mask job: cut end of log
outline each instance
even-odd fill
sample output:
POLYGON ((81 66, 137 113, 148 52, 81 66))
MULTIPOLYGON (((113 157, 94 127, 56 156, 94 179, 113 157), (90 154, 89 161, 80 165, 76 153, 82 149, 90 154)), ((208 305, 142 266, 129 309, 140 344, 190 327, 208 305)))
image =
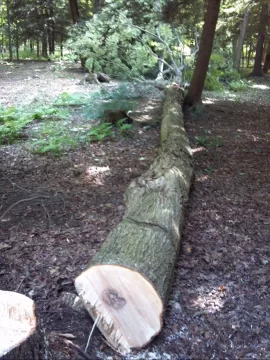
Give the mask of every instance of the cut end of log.
POLYGON ((97 320, 97 325, 107 340, 115 349, 123 354, 127 354, 134 348, 140 348, 148 344, 154 336, 160 332, 162 325, 163 304, 158 294, 151 283, 139 273, 135 271, 121 266, 113 265, 98 265, 89 268, 80 274, 75 281, 75 285, 78 293, 84 303, 86 308, 94 320, 97 320))
POLYGON ((36 328, 36 319, 34 311, 34 302, 29 298, 23 295, 14 292, 2 291, 0 289, 0 358, 24 342, 35 332, 36 328))

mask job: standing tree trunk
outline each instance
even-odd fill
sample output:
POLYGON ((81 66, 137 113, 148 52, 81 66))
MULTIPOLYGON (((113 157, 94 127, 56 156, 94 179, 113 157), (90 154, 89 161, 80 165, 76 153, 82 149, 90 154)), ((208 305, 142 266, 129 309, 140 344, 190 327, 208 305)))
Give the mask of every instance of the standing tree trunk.
POLYGON ((62 60, 63 58, 63 37, 61 33, 60 38, 60 54, 62 60))
POLYGON ((256 49, 255 61, 253 70, 251 74, 253 76, 263 76, 262 66, 263 48, 265 39, 267 22, 268 20, 268 3, 264 3, 262 6, 261 10, 260 19, 260 23, 257 42, 256 49))
POLYGON ((72 19, 74 24, 78 23, 79 19, 79 12, 77 0, 69 0, 70 7, 72 19))
POLYGON ((270 47, 268 43, 267 50, 264 62, 263 71, 264 74, 267 74, 270 67, 270 47))
POLYGON ((201 102, 201 97, 207 73, 210 58, 212 50, 215 32, 219 12, 220 4, 221 0, 208 0, 207 10, 206 10, 204 23, 200 45, 197 59, 195 68, 187 95, 185 99, 185 105, 189 106, 193 106, 197 103, 201 102))
POLYGON ((10 0, 8 0, 6 1, 7 11, 8 27, 8 31, 9 47, 9 59, 12 63, 13 59, 12 44, 11 30, 11 26, 10 11, 10 0))
POLYGON ((2 9, 1 14, 1 46, 3 50, 4 48, 4 24, 3 26, 4 22, 4 17, 3 13, 4 13, 2 9))
POLYGON ((15 28, 15 36, 16 52, 16 58, 18 62, 19 60, 19 41, 18 30, 17 23, 16 21, 15 28))
POLYGON ((105 4, 104 5, 105 1, 103 0, 93 0, 92 2, 93 6, 92 4, 93 8, 93 13, 96 14, 101 11, 102 8, 105 4))
POLYGON ((38 37, 36 41, 37 53, 37 58, 41 57, 40 56, 40 42, 38 37))
POLYGON ((55 51, 55 27, 54 12, 53 5, 51 1, 49 3, 49 9, 47 15, 47 23, 48 39, 49 51, 49 55, 53 55, 55 51))
POLYGON ((268 40, 267 42, 267 38, 264 43, 264 47, 263 52, 262 61, 264 64, 266 56, 268 52, 269 42, 268 40))
POLYGON ((48 48, 47 39, 45 34, 43 34, 42 43, 42 56, 44 57, 48 57, 48 48))
POLYGON ((247 68, 251 67, 250 66, 250 63, 252 51, 252 44, 248 44, 250 45, 246 45, 249 47, 247 61, 247 68))
POLYGON ((249 9, 246 9, 244 15, 243 21, 242 22, 239 36, 235 50, 234 68, 239 72, 240 66, 241 53, 244 42, 246 31, 248 23, 249 13, 249 9))
POLYGON ((245 63, 245 56, 244 49, 242 49, 241 54, 242 66, 244 69, 245 63))
POLYGON ((19 47, 18 38, 16 35, 16 58, 18 62, 19 60, 19 47))

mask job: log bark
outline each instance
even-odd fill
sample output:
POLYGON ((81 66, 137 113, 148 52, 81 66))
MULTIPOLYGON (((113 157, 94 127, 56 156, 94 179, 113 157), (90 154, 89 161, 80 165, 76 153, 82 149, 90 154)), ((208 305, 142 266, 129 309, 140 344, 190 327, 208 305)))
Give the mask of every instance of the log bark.
POLYGON ((166 96, 161 131, 161 140, 162 146, 160 154, 146 173, 131 183, 125 194, 127 209, 121 222, 110 234, 102 247, 86 269, 75 280, 76 289, 90 315, 97 321, 97 325, 108 341, 117 350, 124 354, 130 352, 132 348, 141 348, 150 342, 161 330, 164 310, 168 296, 175 263, 179 248, 185 205, 187 201, 193 174, 191 149, 184 127, 182 110, 183 92, 176 84, 165 90, 166 96))
POLYGON ((52 355, 48 350, 44 335, 37 327, 37 322, 35 314, 35 306, 33 301, 29 298, 21 294, 13 292, 4 291, 0 291, 0 360, 12 360, 16 359, 25 360, 52 360, 52 355))

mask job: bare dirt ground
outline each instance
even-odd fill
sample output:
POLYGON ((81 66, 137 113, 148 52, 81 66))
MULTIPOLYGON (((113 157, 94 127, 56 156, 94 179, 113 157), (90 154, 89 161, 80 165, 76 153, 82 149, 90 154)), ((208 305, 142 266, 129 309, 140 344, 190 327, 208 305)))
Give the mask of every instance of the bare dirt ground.
MULTIPOLYGON (((144 350, 122 357, 107 346, 98 330, 94 332, 88 352, 92 359, 160 359, 164 360, 197 359, 270 359, 270 215, 269 211, 270 193, 269 171, 270 155, 270 104, 269 79, 258 82, 259 86, 237 96, 206 93, 206 113, 186 123, 193 150, 196 176, 188 207, 185 229, 169 302, 164 318, 164 328, 158 337, 144 350)), ((93 323, 87 313, 76 312, 59 301, 65 292, 76 293, 72 282, 98 250, 108 233, 119 221, 124 212, 123 194, 129 182, 146 170, 156 155, 159 147, 159 129, 153 128, 144 131, 138 127, 131 136, 89 145, 59 157, 32 155, 20 144, 0 147, 0 220, 0 289, 20 292, 34 299, 37 305, 37 313, 43 324, 52 349, 57 359, 81 359, 80 355, 73 352, 58 334, 66 332, 75 336, 74 342, 84 349, 93 323)), ((47 102, 63 92, 83 91, 78 82, 83 76, 79 70, 52 71, 49 63, 27 63, 16 67, 0 66, 0 104, 9 106, 43 100, 47 102)), ((143 108, 153 100, 144 100, 143 108)))

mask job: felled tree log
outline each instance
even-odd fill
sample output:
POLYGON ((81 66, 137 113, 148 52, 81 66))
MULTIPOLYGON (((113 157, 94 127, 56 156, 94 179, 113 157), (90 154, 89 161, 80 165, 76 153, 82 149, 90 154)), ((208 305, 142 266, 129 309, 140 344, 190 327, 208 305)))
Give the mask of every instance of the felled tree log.
POLYGON ((0 359, 3 360, 47 360, 52 359, 52 355, 48 350, 46 342, 43 333, 37 329, 37 321, 35 315, 35 306, 33 300, 21 294, 15 292, 1 291, 0 289, 0 359))
POLYGON ((162 320, 179 248, 185 205, 187 201, 193 174, 192 163, 192 156, 187 135, 184 128, 182 109, 183 92, 176 84, 166 89, 166 96, 161 131, 162 148, 160 154, 146 173, 131 183, 125 194, 127 209, 122 221, 110 234, 102 247, 85 271, 76 278, 75 283, 77 291, 89 313, 96 320, 97 325, 108 341, 114 348, 124 354, 130 352, 132 348, 141 348, 150 342, 153 337, 159 333, 162 327, 162 320))

